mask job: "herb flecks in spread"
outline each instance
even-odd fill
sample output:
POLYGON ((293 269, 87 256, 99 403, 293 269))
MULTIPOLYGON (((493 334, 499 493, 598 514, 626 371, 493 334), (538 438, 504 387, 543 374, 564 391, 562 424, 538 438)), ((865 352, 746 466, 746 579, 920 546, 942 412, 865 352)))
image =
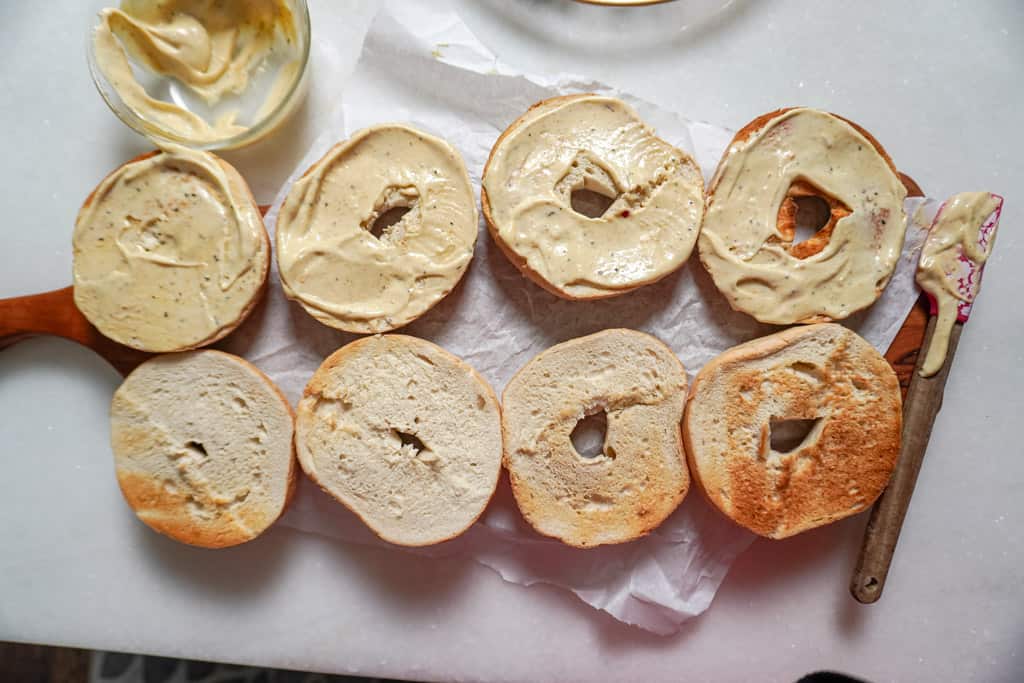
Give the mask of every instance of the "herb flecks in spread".
POLYGON ((703 178, 690 156, 656 136, 631 107, 617 99, 593 95, 551 99, 533 108, 510 128, 496 145, 483 178, 492 225, 501 241, 556 292, 574 298, 599 298, 615 295, 655 281, 677 269, 690 255, 699 230, 704 209, 703 178), (572 194, 581 190, 602 194, 611 201, 599 216, 592 217, 573 208, 572 194))
POLYGON ((412 321, 433 306, 457 284, 472 257, 478 229, 475 200, 464 163, 456 151, 440 139, 401 125, 384 125, 363 130, 333 148, 292 186, 279 214, 276 227, 277 255, 284 291, 324 324, 348 331, 365 333, 391 330, 412 321), (406 212, 390 226, 381 227, 377 219, 398 209, 406 212))
POLYGON ((902 250, 907 221, 903 204, 907 190, 874 144, 851 124, 831 114, 809 109, 790 109, 772 118, 746 139, 734 141, 727 150, 711 183, 709 204, 699 242, 700 258, 731 305, 763 322, 777 324, 843 319, 874 302, 891 277, 902 250), (836 218, 826 244, 813 254, 794 253, 793 235, 779 230, 780 209, 793 185, 816 187, 822 195, 836 199, 836 218))
POLYGON ((103 334, 121 343, 155 353, 197 346, 220 336, 244 315, 263 283, 269 259, 262 220, 240 176, 225 169, 213 155, 170 146, 152 156, 125 164, 103 180, 78 215, 73 236, 75 304, 103 334))

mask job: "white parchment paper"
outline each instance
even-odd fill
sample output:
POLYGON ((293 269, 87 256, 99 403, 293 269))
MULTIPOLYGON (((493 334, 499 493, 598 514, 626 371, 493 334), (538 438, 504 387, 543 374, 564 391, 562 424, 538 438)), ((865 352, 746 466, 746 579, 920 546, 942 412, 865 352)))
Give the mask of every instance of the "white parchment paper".
MULTIPOLYGON (((277 197, 267 219, 270 230, 289 184, 335 143, 363 127, 384 122, 405 122, 450 141, 463 155, 476 189, 491 145, 507 126, 537 100, 572 92, 601 92, 628 100, 664 139, 692 153, 709 179, 732 133, 728 130, 688 119, 591 80, 568 76, 521 75, 496 60, 454 13, 417 13, 404 7, 399 16, 383 11, 373 21, 358 62, 337 109, 277 197)), ((539 352, 558 342, 611 327, 627 327, 650 332, 669 344, 682 360, 691 378, 703 364, 732 345, 778 330, 730 309, 694 256, 673 276, 629 294, 598 302, 562 301, 527 281, 496 248, 481 223, 475 257, 463 282, 443 302, 401 332, 432 340, 471 363, 500 392, 511 375, 539 352)), ((706 610, 734 558, 749 545, 753 537, 718 514, 694 491, 662 526, 646 538, 622 545, 586 550, 573 549, 535 534, 520 517, 504 478, 485 516, 460 538, 433 548, 414 550, 395 548, 394 553, 468 556, 498 572, 507 581, 527 586, 540 582, 562 587, 620 620, 660 634, 673 634, 684 621, 706 610)), ((224 346, 256 363, 276 381, 294 403, 322 359, 355 337, 321 325, 283 296, 275 266, 270 276, 267 301, 224 346)), ((917 296, 912 274, 928 217, 922 215, 909 227, 903 258, 887 290, 876 305, 846 323, 882 351, 888 347, 917 296)), ((347 542, 385 546, 358 519, 303 478, 295 503, 280 524, 347 542)), ((908 215, 913 215, 923 200, 908 200, 908 215)))

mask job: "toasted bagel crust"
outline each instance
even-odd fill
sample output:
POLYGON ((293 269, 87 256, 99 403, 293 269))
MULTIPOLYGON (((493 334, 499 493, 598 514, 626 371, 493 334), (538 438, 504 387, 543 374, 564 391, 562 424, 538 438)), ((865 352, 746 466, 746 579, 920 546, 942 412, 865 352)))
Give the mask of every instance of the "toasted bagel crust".
POLYGON ((687 457, 695 483, 718 509, 742 526, 769 538, 784 538, 867 509, 886 486, 899 454, 902 407, 898 381, 891 367, 875 349, 856 334, 837 324, 820 324, 794 328, 734 347, 708 363, 693 381, 682 427, 687 457), (803 441, 787 453, 772 450, 772 423, 790 420, 815 421, 803 441))
POLYGON ((111 440, 118 482, 125 499, 142 521, 155 530, 183 543, 208 548, 226 547, 251 540, 267 529, 284 511, 294 495, 296 468, 292 435, 294 417, 290 404, 272 381, 253 365, 237 356, 213 350, 160 355, 137 367, 116 391, 111 406, 111 440))

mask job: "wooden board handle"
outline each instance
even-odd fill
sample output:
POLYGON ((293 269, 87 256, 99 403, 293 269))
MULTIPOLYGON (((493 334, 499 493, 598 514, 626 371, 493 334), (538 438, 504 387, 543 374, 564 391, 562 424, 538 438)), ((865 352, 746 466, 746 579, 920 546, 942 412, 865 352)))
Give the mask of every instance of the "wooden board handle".
POLYGON ((874 603, 881 596, 894 552, 927 447, 933 424, 942 403, 943 392, 962 329, 962 325, 958 323, 952 327, 946 359, 940 371, 932 377, 923 377, 918 374, 932 339, 937 318, 933 316, 929 319, 924 338, 905 399, 900 454, 889 484, 872 509, 860 554, 851 580, 850 591, 854 598, 862 603, 874 603))
POLYGON ((77 340, 87 331, 83 328, 89 325, 74 305, 72 287, 42 293, 0 300, 0 347, 7 346, 15 340, 31 335, 46 334, 61 336, 77 340))
POLYGON ((0 350, 24 338, 39 335, 52 335, 69 339, 94 350, 122 374, 126 374, 152 355, 119 344, 105 337, 91 325, 75 304, 72 286, 44 293, 5 299, 0 299, 0 350))

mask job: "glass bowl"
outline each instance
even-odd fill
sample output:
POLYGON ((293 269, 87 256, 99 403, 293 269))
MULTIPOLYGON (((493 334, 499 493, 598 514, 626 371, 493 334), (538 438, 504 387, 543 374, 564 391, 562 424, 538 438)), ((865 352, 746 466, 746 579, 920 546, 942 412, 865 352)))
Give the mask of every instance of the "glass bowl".
MULTIPOLYGON (((213 106, 208 106, 201 99, 188 93, 188 88, 173 77, 154 73, 142 66, 126 51, 132 72, 151 98, 172 104, 198 115, 208 122, 232 109, 239 111, 238 120, 245 130, 220 137, 191 138, 145 117, 129 105, 110 82, 98 64, 93 44, 94 33, 99 26, 99 7, 91 22, 86 38, 86 55, 91 77, 100 95, 114 114, 125 124, 140 134, 158 143, 173 143, 200 150, 228 150, 251 144, 271 134, 298 106, 305 95, 311 40, 309 13, 306 0, 285 0, 294 20, 296 41, 293 58, 286 60, 287 64, 295 63, 297 67, 289 82, 281 84, 282 98, 271 110, 255 116, 274 85, 275 75, 266 73, 266 64, 256 67, 249 86, 239 95, 228 94, 213 106)), ((117 0, 107 0, 102 7, 117 6, 117 0)))
POLYGON ((570 50, 578 54, 628 54, 631 60, 642 59, 639 54, 704 32, 744 4, 736 0, 581 0, 573 2, 545 0, 478 0, 476 5, 495 16, 500 21, 560 50, 570 50))

